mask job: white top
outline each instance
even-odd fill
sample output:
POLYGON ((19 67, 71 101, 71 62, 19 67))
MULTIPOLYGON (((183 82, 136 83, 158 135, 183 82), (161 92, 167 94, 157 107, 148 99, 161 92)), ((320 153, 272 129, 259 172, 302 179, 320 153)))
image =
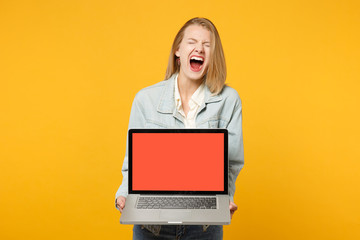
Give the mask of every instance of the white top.
POLYGON ((196 126, 195 121, 198 110, 203 103, 204 101, 205 92, 204 89, 205 83, 203 82, 194 93, 191 97, 189 101, 189 105, 190 109, 187 115, 187 117, 185 114, 183 110, 180 94, 178 86, 178 75, 176 75, 175 82, 175 105, 177 109, 178 112, 183 116, 184 120, 185 128, 196 128, 196 126))

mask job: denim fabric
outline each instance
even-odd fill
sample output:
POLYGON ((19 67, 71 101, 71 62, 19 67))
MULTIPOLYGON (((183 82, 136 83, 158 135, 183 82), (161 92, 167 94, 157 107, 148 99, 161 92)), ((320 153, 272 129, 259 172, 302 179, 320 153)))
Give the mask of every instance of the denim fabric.
POLYGON ((133 240, 148 240, 152 239, 165 240, 169 239, 174 240, 174 239, 179 240, 191 240, 189 239, 198 240, 216 240, 223 239, 223 227, 218 225, 212 225, 205 228, 199 225, 163 225, 159 231, 160 232, 155 233, 151 231, 145 227, 140 225, 134 225, 133 232, 133 240))
MULTIPOLYGON (((230 202, 234 201, 235 183, 237 177, 244 164, 244 157, 242 131, 242 107, 240 98, 237 91, 226 85, 218 95, 212 95, 207 86, 205 86, 205 97, 204 102, 198 110, 195 122, 197 128, 226 128, 228 132, 229 182, 228 180, 230 202)), ((175 104, 175 81, 176 73, 168 79, 151 86, 143 89, 137 93, 132 106, 128 128, 185 128, 183 116, 177 110, 175 104)), ((122 172, 123 178, 122 183, 117 192, 115 198, 119 196, 127 197, 128 193, 128 147, 126 147, 126 152, 122 168, 122 172)), ((143 230, 151 232, 151 234, 158 235, 164 226, 146 225, 143 230)), ((134 226, 134 234, 140 231, 138 226, 134 226)), ((201 226, 205 231, 207 227, 213 229, 215 229, 211 226, 201 226)), ((222 235, 222 227, 221 229, 221 237, 222 235)))
MULTIPOLYGON (((205 101, 199 109, 196 119, 196 124, 197 128, 227 128, 228 134, 229 179, 228 183, 230 200, 233 201, 235 190, 235 182, 238 175, 244 164, 244 157, 242 131, 242 108, 241 101, 237 92, 229 86, 225 86, 219 95, 212 95, 207 86, 205 86, 205 101)), ((168 79, 146 88, 139 91, 135 97, 130 114, 129 129, 134 128, 185 128, 182 115, 176 110, 174 97, 175 91, 175 85, 174 85, 176 73, 168 79)), ((128 193, 128 149, 126 146, 126 152, 122 168, 122 172, 123 178, 122 183, 117 192, 115 197, 122 196, 127 197, 128 193)))

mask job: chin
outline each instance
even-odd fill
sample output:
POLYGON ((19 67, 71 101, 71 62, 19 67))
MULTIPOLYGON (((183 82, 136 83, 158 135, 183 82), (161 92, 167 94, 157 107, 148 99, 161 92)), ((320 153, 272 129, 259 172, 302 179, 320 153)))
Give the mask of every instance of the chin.
POLYGON ((197 80, 202 80, 204 78, 205 74, 206 73, 204 73, 200 75, 195 78, 197 80))
POLYGON ((191 80, 198 81, 202 80, 204 76, 202 75, 203 76, 198 76, 190 77, 191 80))
POLYGON ((190 70, 189 78, 193 80, 200 80, 204 77, 205 73, 202 71, 198 72, 194 72, 190 70))

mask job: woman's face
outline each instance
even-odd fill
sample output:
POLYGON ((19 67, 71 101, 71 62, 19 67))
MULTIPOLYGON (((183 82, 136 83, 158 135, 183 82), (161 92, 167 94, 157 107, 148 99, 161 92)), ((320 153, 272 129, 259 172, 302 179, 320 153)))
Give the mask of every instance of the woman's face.
POLYGON ((175 53, 176 56, 180 58, 180 71, 179 76, 184 77, 190 80, 197 80, 201 79, 206 73, 208 68, 210 57, 210 45, 211 35, 210 31, 203 27, 198 25, 189 25, 185 30, 183 39, 179 46, 178 50, 175 53))

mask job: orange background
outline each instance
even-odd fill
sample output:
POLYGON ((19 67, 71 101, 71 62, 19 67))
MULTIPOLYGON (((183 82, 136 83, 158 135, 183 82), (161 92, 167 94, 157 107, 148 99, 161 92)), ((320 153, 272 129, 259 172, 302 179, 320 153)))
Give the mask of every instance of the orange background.
POLYGON ((211 19, 219 30, 224 48, 228 71, 227 83, 239 92, 243 103, 243 122, 245 165, 236 183, 235 201, 239 207, 230 225, 224 228, 224 239, 342 239, 360 239, 360 139, 360 93, 360 2, 356 0, 296 0, 170 1, 111 0, 107 1, 81 0, 48 1, 0 0, 0 239, 131 239, 131 227, 119 224, 119 214, 114 207, 114 195, 121 182, 121 166, 124 155, 127 129, 131 104, 136 92, 163 79, 172 42, 178 30, 190 17, 201 16, 211 19))
POLYGON ((199 191, 224 191, 224 133, 174 133, 133 133, 133 137, 132 141, 133 145, 133 190, 160 190, 199 191))

